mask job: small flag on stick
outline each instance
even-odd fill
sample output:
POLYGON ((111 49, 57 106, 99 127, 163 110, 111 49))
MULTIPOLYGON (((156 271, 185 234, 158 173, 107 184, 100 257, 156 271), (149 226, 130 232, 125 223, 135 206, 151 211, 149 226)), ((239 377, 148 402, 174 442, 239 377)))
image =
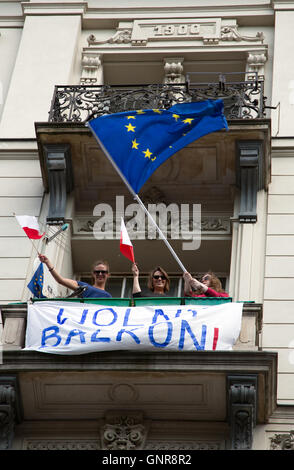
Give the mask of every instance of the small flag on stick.
POLYGON ((18 222, 26 234, 29 239, 33 240, 37 240, 42 238, 45 233, 41 234, 37 219, 33 216, 24 215, 20 216, 15 215, 16 218, 18 222))
POLYGON ((123 218, 121 218, 121 229, 120 246, 120 250, 123 255, 127 258, 134 263, 135 263, 134 253, 133 248, 133 246, 130 240, 123 218))
POLYGON ((43 265, 41 262, 38 267, 34 273, 31 280, 27 286, 34 296, 36 298, 46 298, 43 294, 44 274, 43 265))

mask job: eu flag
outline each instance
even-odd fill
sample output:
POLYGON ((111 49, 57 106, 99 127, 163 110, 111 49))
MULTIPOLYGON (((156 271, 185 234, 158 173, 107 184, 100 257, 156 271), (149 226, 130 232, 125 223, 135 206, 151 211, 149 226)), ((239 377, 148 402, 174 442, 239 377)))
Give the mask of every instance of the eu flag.
POLYGON ((45 298, 45 297, 42 292, 43 288, 44 278, 43 263, 40 263, 39 267, 36 270, 31 280, 27 286, 30 290, 35 298, 45 298))
POLYGON ((156 169, 170 157, 178 151, 194 141, 205 135, 228 127, 223 111, 223 100, 207 100, 207 101, 177 104, 167 110, 161 109, 148 109, 131 111, 106 115, 90 120, 87 124, 90 128, 105 152, 113 161, 132 189, 136 194, 156 169))

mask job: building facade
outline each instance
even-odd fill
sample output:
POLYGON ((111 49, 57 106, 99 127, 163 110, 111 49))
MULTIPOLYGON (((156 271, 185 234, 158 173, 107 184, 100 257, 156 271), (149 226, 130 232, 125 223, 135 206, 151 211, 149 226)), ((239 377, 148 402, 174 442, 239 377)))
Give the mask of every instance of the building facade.
MULTIPOLYGON (((1 449, 109 449, 119 445, 137 449, 293 449, 294 407, 294 323, 292 316, 294 301, 294 208, 294 130, 292 117, 294 102, 294 65, 289 52, 293 43, 294 2, 289 0, 157 1, 135 2, 110 0, 106 6, 97 0, 79 1, 32 0, 25 2, 9 0, 0 4, 0 289, 2 356, 0 368, 0 412, 3 417, 1 449), (241 335, 233 351, 138 355, 107 353, 65 358, 23 351, 26 322, 26 303, 32 295, 27 287, 35 268, 37 250, 45 254, 65 277, 90 280, 92 262, 101 258, 109 260, 112 275, 109 282, 109 290, 115 298, 131 298, 132 277, 129 263, 119 254, 118 242, 120 218, 131 221, 136 212, 131 195, 104 155, 85 123, 91 118, 107 113, 148 108, 167 108, 178 102, 198 101, 222 97, 229 129, 205 136, 174 155, 155 172, 142 189, 142 199, 146 204, 167 206, 167 236, 187 270, 197 276, 210 269, 217 273, 234 302, 244 302, 241 335), (201 205, 201 244, 195 248, 193 237, 197 231, 191 221, 173 235, 173 212, 179 208, 186 210, 194 204, 201 205), (36 215, 48 238, 33 245, 16 222, 14 214, 36 215), (138 441, 119 443, 125 430, 137 430, 138 441), (48 242, 65 222, 69 228, 48 242), (103 222, 104 211, 110 211, 113 218, 103 222), (117 427, 116 436, 108 437, 115 423, 117 427)), ((173 297, 182 297, 182 271, 154 231, 143 228, 134 233, 133 242, 143 280, 154 266, 161 265, 171 274, 173 297)), ((45 271, 44 293, 51 298, 68 296, 69 292, 61 289, 45 271)))

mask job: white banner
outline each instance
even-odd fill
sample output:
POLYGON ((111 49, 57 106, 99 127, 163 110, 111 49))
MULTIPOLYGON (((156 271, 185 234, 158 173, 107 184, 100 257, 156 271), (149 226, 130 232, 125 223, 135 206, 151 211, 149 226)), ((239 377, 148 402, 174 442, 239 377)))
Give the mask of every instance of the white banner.
POLYGON ((33 350, 41 352, 59 354, 81 354, 98 351, 123 350, 150 351, 187 351, 210 350, 231 350, 240 333, 243 303, 226 303, 208 307, 203 305, 169 306, 121 307, 59 301, 41 301, 28 305, 28 314, 26 336, 26 350, 33 350))

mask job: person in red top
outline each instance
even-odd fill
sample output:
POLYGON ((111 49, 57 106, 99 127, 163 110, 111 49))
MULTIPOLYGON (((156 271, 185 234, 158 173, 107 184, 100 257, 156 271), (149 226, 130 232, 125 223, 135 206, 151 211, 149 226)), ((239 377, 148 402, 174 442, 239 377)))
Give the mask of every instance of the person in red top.
POLYGON ((187 272, 183 274, 185 284, 184 287, 184 295, 192 297, 230 297, 222 288, 221 282, 215 274, 211 272, 206 273, 202 278, 201 281, 199 281, 192 277, 190 273, 187 272))

